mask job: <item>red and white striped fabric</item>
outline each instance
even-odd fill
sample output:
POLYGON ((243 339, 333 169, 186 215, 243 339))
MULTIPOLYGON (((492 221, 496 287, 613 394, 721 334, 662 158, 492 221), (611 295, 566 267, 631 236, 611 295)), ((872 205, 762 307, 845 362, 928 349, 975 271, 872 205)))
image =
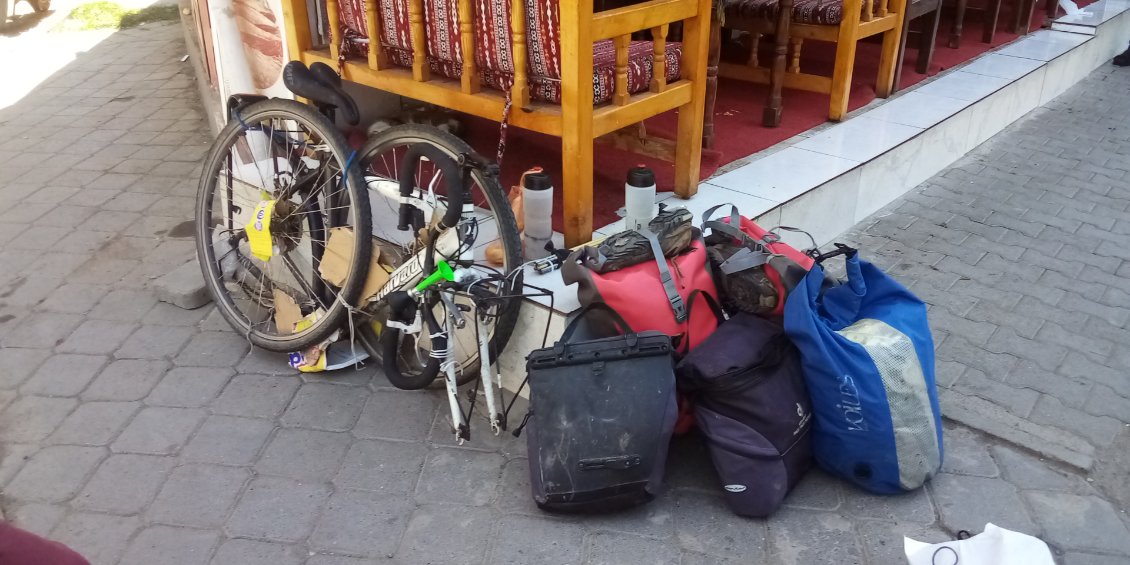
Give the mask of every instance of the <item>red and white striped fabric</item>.
MULTIPOLYGON (((526 4, 527 73, 531 99, 557 103, 561 100, 561 77, 558 5, 556 0, 524 0, 526 4)), ((475 61, 484 86, 504 90, 512 84, 514 69, 510 38, 510 13, 508 0, 474 0, 475 61)), ((431 72, 450 78, 461 77, 463 57, 459 31, 458 5, 456 0, 424 0, 427 58, 431 72)), ((377 0, 381 24, 380 43, 391 64, 411 68, 413 56, 407 0, 377 0)), ((364 15, 364 0, 341 0, 340 7, 346 57, 365 57, 368 49, 364 39, 368 37, 364 15)), ((594 43, 594 104, 611 100, 615 88, 615 49, 610 39, 594 43)), ((631 42, 629 50, 628 85, 630 94, 646 90, 652 77, 652 43, 645 41, 631 42)), ((681 44, 669 42, 666 47, 666 79, 671 82, 679 78, 681 44)))

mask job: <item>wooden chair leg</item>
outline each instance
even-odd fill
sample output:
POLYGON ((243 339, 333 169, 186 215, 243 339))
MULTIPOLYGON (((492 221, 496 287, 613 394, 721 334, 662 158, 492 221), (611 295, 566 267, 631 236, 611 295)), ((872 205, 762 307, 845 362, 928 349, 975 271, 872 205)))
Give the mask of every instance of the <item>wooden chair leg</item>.
POLYGON ((593 162, 593 138, 576 135, 581 128, 568 128, 562 138, 562 178, 563 226, 565 245, 570 248, 592 240, 593 162))
POLYGON ((878 74, 876 84, 876 96, 880 98, 889 97, 894 90, 894 78, 896 71, 896 63, 898 59, 898 50, 903 37, 903 30, 905 26, 905 8, 896 14, 897 21, 892 29, 882 34, 882 43, 878 74))
POLYGON ((948 44, 950 48, 955 49, 959 48, 961 43, 963 30, 963 22, 967 6, 967 0, 958 0, 955 7, 955 17, 948 44))
MULTIPOLYGON (((899 45, 897 58, 895 68, 895 73, 893 81, 892 92, 897 92, 900 88, 902 72, 905 55, 905 51, 908 41, 911 18, 905 18, 903 23, 902 34, 899 45)), ((919 46, 919 60, 921 60, 921 46, 919 46)))
MULTIPOLYGON (((591 84, 594 70, 591 46, 593 42, 591 32, 592 5, 590 0, 562 0, 559 14, 562 45, 575 47, 561 50, 561 84, 577 86, 563 88, 561 98, 562 190, 564 239, 566 247, 573 247, 590 241, 592 236, 593 168, 593 91, 591 84)), ((701 113, 695 117, 701 122, 701 113)))
POLYGON ((708 0, 700 0, 700 16, 684 20, 683 53, 683 62, 680 70, 682 78, 692 80, 693 87, 690 101, 679 108, 675 165, 675 181, 674 192, 681 198, 690 198, 697 192, 700 176, 703 123, 702 117, 704 112, 706 67, 713 18, 710 13, 710 4, 708 0))
POLYGON ((982 39, 982 43, 992 43, 995 38, 995 34, 997 29, 1002 0, 991 0, 986 7, 985 18, 982 39))
POLYGON ((768 100, 763 112, 763 125, 767 127, 776 127, 780 125, 782 110, 782 92, 787 61, 789 38, 793 0, 780 0, 778 10, 778 17, 776 22, 774 42, 774 55, 770 70, 770 80, 768 100))
POLYGON ((1058 15, 1058 0, 1046 0, 1045 8, 1046 12, 1046 16, 1049 21, 1056 19, 1058 15))
POLYGON ((941 3, 939 2, 937 9, 932 12, 929 16, 920 38, 920 44, 916 70, 919 74, 928 74, 931 65, 935 47, 936 37, 941 15, 941 3))
POLYGON ((848 21, 849 15, 845 13, 845 22, 841 22, 839 37, 837 41, 834 67, 831 84, 829 115, 829 119, 833 121, 841 121, 847 113, 854 63, 858 40, 858 20, 848 21))
POLYGON ((1018 35, 1025 35, 1030 31, 1032 18, 1036 4, 1036 0, 1017 0, 1014 29, 1014 33, 1018 35))
POLYGON ((721 39, 723 31, 718 17, 712 17, 706 71, 706 84, 702 130, 702 148, 712 148, 714 139, 714 110, 716 101, 718 84, 718 71, 720 56, 721 39))

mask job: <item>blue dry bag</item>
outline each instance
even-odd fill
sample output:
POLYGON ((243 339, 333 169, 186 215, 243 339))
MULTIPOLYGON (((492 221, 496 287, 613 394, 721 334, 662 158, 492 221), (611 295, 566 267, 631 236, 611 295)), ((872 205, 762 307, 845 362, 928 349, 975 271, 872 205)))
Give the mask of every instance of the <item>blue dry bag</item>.
POLYGON ((817 463, 827 471, 874 493, 891 494, 917 489, 938 472, 942 461, 942 430, 935 381, 934 350, 925 304, 907 289, 868 262, 859 260, 856 250, 837 243, 838 250, 817 258, 818 262, 787 298, 784 314, 785 330, 801 353, 802 364, 814 414, 813 449, 817 463), (847 283, 825 288, 824 268, 819 263, 835 255, 846 255, 847 283))

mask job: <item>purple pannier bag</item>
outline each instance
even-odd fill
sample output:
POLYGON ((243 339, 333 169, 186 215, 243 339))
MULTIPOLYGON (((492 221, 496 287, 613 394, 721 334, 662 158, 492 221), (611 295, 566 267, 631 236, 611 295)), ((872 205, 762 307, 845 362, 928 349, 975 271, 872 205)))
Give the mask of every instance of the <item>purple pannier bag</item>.
POLYGON ((741 516, 764 517, 774 513, 813 462, 809 434, 812 422, 809 398, 805 388, 798 352, 779 325, 751 314, 739 313, 726 322, 678 364, 676 370, 678 387, 692 396, 697 424, 706 439, 713 463, 721 480, 725 499, 733 512, 741 516))

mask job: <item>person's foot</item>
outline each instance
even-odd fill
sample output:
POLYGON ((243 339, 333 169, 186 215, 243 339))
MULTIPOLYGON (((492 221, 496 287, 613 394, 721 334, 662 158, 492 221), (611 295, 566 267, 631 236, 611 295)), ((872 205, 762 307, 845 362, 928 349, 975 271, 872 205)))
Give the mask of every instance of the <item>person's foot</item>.
POLYGON ((1113 64, 1121 67, 1130 66, 1130 47, 1127 50, 1120 54, 1114 57, 1113 64))

